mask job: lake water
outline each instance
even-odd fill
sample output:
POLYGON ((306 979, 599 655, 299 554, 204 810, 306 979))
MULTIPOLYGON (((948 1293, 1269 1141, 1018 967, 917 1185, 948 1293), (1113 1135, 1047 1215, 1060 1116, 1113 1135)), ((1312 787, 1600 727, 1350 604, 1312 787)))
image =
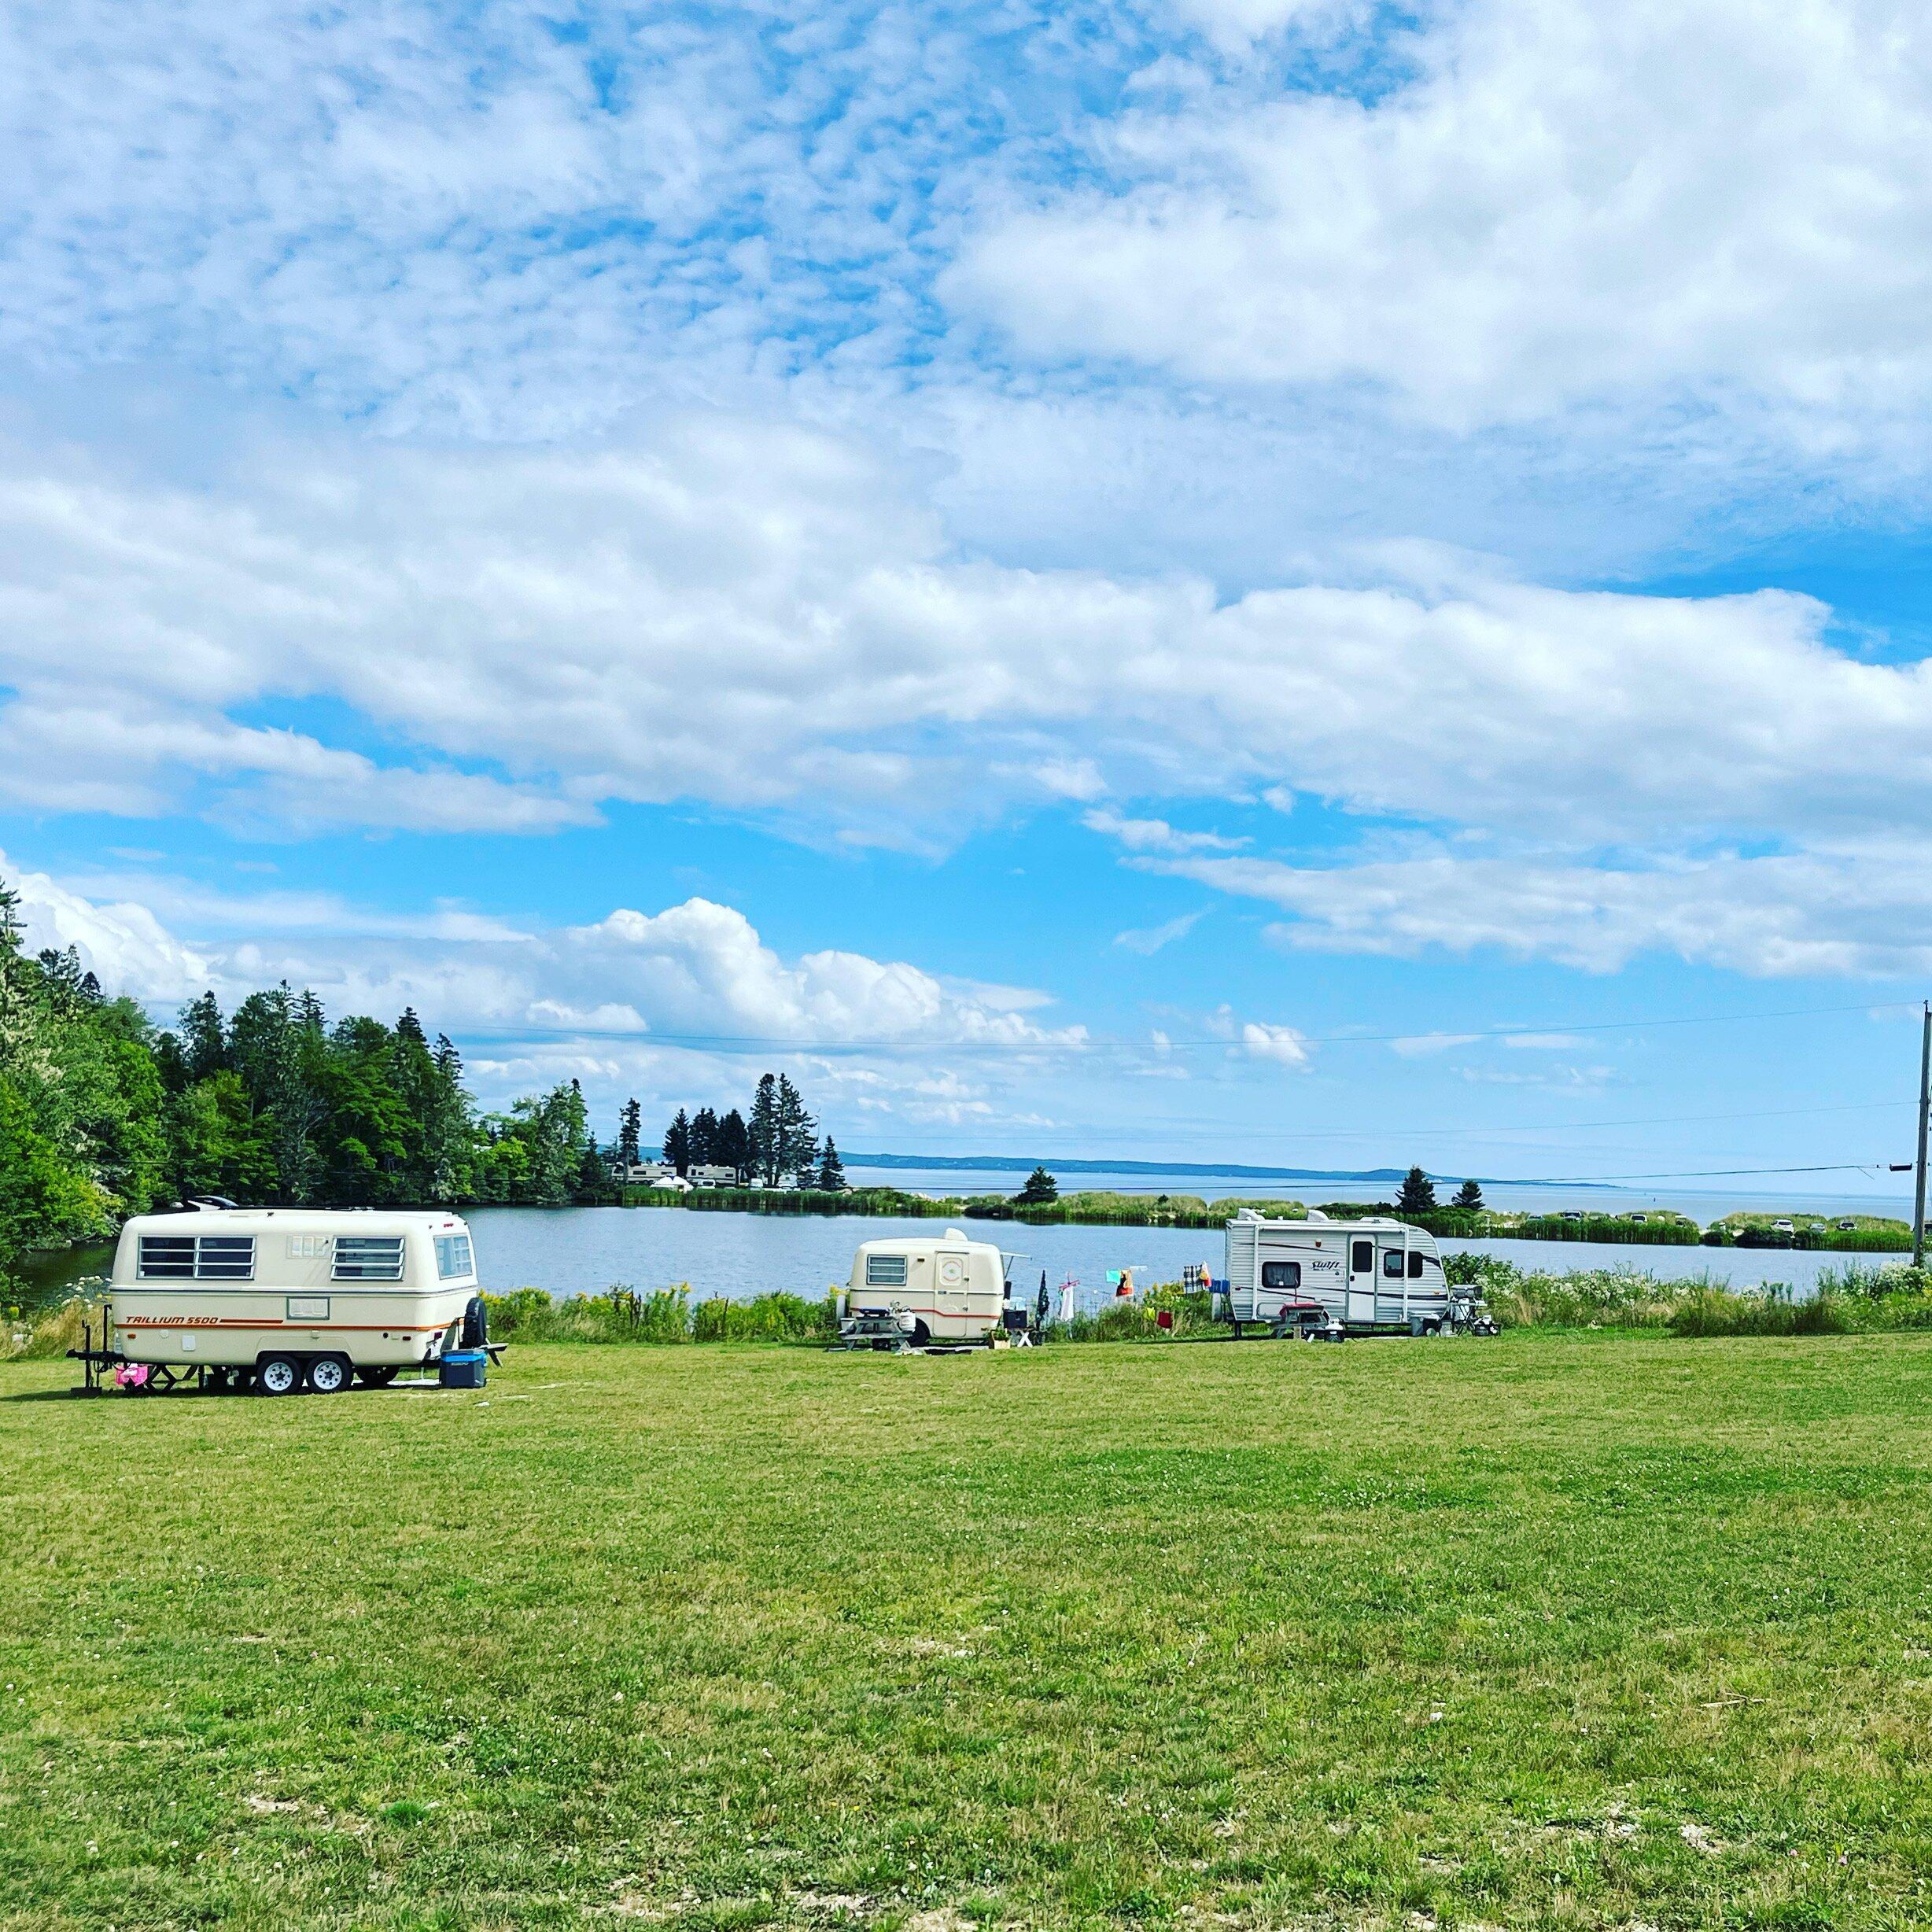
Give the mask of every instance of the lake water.
MULTIPOLYGON (((642 1291, 688 1282, 695 1298, 742 1299, 777 1289, 813 1298, 847 1281, 857 1244, 888 1235, 936 1232, 943 1224, 935 1220, 752 1214, 666 1208, 552 1210, 481 1208, 469 1211, 483 1278, 492 1289, 535 1285, 559 1296, 625 1284, 642 1291)), ((967 1231, 1024 1258, 1013 1263, 1012 1279, 1034 1289, 1043 1270, 1053 1291, 1071 1278, 1081 1308, 1097 1309, 1108 1300, 1108 1271, 1131 1267, 1141 1283, 1177 1280, 1188 1263, 1204 1264, 1218 1278, 1223 1265, 1223 1237, 1219 1230, 1123 1228, 968 1222, 967 1231)), ((1466 1248, 1551 1272, 1602 1266, 1632 1268, 1665 1278, 1708 1274, 1716 1281, 1739 1285, 1781 1282, 1802 1295, 1814 1288, 1820 1267, 1852 1259, 1844 1254, 1498 1240, 1483 1242, 1441 1241, 1446 1252, 1466 1248)))
MULTIPOLYGON (((940 1221, 846 1216, 772 1215, 671 1208, 476 1208, 467 1211, 484 1285, 494 1292, 534 1285, 558 1297, 626 1285, 643 1292, 686 1283, 695 1297, 742 1300, 774 1289, 815 1298, 849 1278, 854 1249, 861 1241, 895 1234, 938 1232, 940 1221)), ((1108 1270, 1132 1268, 1141 1284, 1178 1280, 1187 1264, 1204 1264, 1218 1278, 1223 1263, 1223 1239, 1219 1230, 1139 1229, 971 1222, 968 1231, 1016 1254, 1012 1278, 1033 1290, 1044 1270, 1057 1305, 1060 1284, 1071 1279, 1081 1309, 1098 1309, 1109 1299, 1108 1270)), ((1854 1258, 1831 1253, 1499 1240, 1473 1243, 1442 1241, 1444 1251, 1469 1248, 1552 1273, 1608 1266, 1672 1278, 1703 1275, 1732 1286, 1781 1282, 1802 1296, 1814 1289, 1820 1270, 1854 1258)), ((47 1299, 81 1276, 104 1271, 112 1255, 105 1248, 39 1259, 28 1271, 29 1296, 47 1299)))

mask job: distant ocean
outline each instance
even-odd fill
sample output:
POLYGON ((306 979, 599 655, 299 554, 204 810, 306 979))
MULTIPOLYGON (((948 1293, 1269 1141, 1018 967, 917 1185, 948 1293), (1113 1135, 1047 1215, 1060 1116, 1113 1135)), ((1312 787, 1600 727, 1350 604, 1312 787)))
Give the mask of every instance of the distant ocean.
MULTIPOLYGON (((1912 1204, 1908 1189, 1893 1194, 1816 1193, 1783 1189, 1735 1189, 1720 1192, 1603 1185, 1569 1186, 1499 1182, 1483 1184, 1485 1202, 1495 1208, 1530 1211, 1575 1209, 1612 1214, 1643 1209, 1674 1209, 1705 1224, 1733 1211, 1792 1211, 1828 1215, 1864 1214, 1909 1219, 1912 1204)), ((1192 1194, 1211 1200, 1228 1196, 1296 1200, 1312 1205, 1330 1200, 1366 1201, 1393 1199, 1397 1180, 1270 1179, 1222 1174, 1067 1170, 1057 1174, 1062 1191, 1102 1190, 1139 1195, 1192 1194)), ((1023 1162, 1008 1168, 847 1166, 847 1178, 854 1185, 889 1185, 935 1196, 1015 1193, 1023 1184, 1033 1163, 1023 1162)))

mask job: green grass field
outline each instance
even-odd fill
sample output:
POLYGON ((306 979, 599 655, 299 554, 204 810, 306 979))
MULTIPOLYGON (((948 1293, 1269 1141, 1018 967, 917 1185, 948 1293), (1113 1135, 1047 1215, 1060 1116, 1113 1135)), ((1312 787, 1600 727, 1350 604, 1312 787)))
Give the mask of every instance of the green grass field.
POLYGON ((400 1927, 795 1924, 1256 1926, 1925 1927, 1932 1916, 1932 1336, 1713 1342, 1517 1334, 1499 1341, 1085 1348, 960 1358, 831 1357, 806 1349, 522 1347, 481 1395, 68 1399, 68 1363, 0 1365, 0 1926, 400 1927))

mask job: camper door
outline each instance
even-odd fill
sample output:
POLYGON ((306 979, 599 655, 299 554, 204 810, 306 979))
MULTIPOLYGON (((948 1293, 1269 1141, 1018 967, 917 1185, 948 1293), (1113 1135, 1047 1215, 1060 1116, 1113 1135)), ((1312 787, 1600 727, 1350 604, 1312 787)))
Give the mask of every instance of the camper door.
POLYGON ((1351 1323, 1373 1323, 1377 1318, 1377 1242, 1372 1238, 1357 1236, 1350 1239, 1346 1320, 1351 1323))
POLYGON ((936 1307, 940 1315, 964 1318, 972 1312, 970 1295, 970 1258, 962 1252, 940 1250, 935 1264, 936 1307))

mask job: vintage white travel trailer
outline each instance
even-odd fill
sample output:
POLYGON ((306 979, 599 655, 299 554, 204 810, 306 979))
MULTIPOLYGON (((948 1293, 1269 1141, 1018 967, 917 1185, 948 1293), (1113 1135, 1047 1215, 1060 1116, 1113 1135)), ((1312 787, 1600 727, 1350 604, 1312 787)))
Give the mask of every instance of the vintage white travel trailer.
POLYGON ((218 1386, 247 1384, 269 1394, 341 1389, 352 1375, 371 1384, 389 1381, 400 1368, 433 1362, 455 1343, 469 1303, 477 1291, 471 1240, 465 1222, 448 1213, 204 1208, 186 1212, 138 1216, 127 1222, 119 1240, 111 1280, 111 1337, 115 1353, 125 1360, 174 1372, 209 1370, 218 1386))
POLYGON ((846 1298, 849 1321, 898 1316, 914 1346, 931 1343, 982 1341, 1003 1325, 1007 1292, 1005 1259, 997 1245, 972 1241, 960 1230, 948 1227, 942 1234, 890 1237, 865 1242, 857 1248, 846 1298))
POLYGON ((1383 1217, 1333 1222, 1317 1210, 1302 1220, 1271 1220, 1245 1209, 1226 1225, 1226 1278, 1231 1318, 1237 1322, 1274 1322, 1318 1307, 1328 1320, 1351 1329, 1399 1328, 1417 1333, 1434 1333, 1447 1325, 1451 1296, 1434 1237, 1424 1230, 1383 1217))

